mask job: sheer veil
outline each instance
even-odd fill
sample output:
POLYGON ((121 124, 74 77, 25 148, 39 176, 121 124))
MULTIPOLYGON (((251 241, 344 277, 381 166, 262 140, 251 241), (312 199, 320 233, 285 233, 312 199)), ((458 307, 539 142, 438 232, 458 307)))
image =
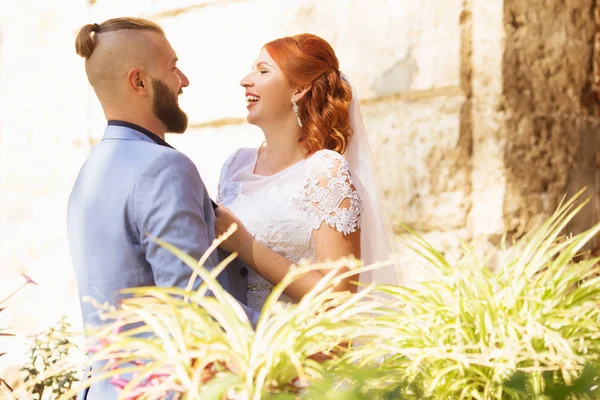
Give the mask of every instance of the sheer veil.
POLYGON ((341 77, 352 87, 352 99, 350 105, 350 123, 353 131, 348 148, 344 156, 349 165, 357 192, 363 202, 363 209, 361 225, 361 257, 367 266, 378 262, 386 262, 382 268, 361 273, 360 282, 366 284, 374 283, 385 284, 403 284, 400 269, 396 261, 394 239, 390 218, 383 205, 383 193, 378 178, 361 113, 358 95, 346 75, 342 73, 341 77))

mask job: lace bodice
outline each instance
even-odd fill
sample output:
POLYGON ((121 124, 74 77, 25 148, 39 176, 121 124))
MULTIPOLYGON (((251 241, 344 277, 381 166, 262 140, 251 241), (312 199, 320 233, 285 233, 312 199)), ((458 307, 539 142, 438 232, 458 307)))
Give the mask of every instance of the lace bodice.
MULTIPOLYGON (((240 149, 230 156, 222 168, 218 193, 218 201, 230 209, 242 222, 255 239, 293 262, 298 262, 303 259, 315 262, 315 248, 311 233, 326 224, 345 234, 355 232, 360 226, 362 203, 354 188, 351 174, 343 157, 334 151, 322 150, 273 175, 265 176, 253 174, 259 149, 240 149)), ((270 290, 270 284, 253 271, 249 272, 248 278, 249 286, 248 301, 251 308, 260 309, 270 290)))

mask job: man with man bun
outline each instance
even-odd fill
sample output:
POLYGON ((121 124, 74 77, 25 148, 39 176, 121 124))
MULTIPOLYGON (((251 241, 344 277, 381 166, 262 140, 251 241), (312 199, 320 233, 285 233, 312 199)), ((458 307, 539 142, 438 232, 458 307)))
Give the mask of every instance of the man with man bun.
MULTIPOLYGON (((153 237, 163 239, 198 260, 215 238, 213 205, 197 169, 190 159, 170 146, 165 140, 165 133, 183 133, 187 127, 187 115, 179 108, 178 97, 189 84, 188 78, 177 66, 177 56, 161 28, 153 22, 137 18, 116 18, 97 24, 89 24, 82 27, 76 39, 76 53, 84 58, 87 77, 103 108, 107 123, 102 141, 93 147, 78 176, 69 199, 67 222, 68 237, 80 298, 88 296, 100 302, 114 302, 120 289, 144 286, 185 287, 193 271, 171 253, 154 242, 153 237)), ((239 300, 245 302, 247 269, 237 264, 232 264, 219 277, 219 282, 239 300)), ((106 380, 93 385, 78 397, 93 400, 117 399, 116 388, 106 380)), ((82 301, 82 312, 85 326, 101 324, 97 311, 89 302, 82 301)), ((205 266, 210 269, 219 263, 217 253, 210 255, 205 266)), ((101 369, 103 365, 93 365, 91 375, 101 369)), ((258 316, 247 310, 254 325, 258 316)))

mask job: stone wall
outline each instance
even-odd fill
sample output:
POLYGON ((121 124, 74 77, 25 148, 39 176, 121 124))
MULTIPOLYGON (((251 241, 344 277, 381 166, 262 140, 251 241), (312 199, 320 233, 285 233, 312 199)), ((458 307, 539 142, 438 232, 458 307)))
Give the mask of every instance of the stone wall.
MULTIPOLYGON (((595 43, 598 25, 597 8, 594 1, 539 1, 499 0, 482 2, 466 0, 462 23, 467 32, 470 24, 472 31, 470 45, 472 96, 472 127, 473 137, 471 210, 469 220, 469 234, 472 239, 497 244, 503 233, 508 232, 510 239, 519 238, 552 214, 564 195, 572 195, 584 188, 591 202, 568 228, 572 232, 580 232, 600 220, 600 151, 597 89, 598 79, 598 47, 595 43)), ((600 242, 596 238, 587 248, 597 248, 600 242)))
MULTIPOLYGON (((505 161, 507 182, 504 210, 507 230, 518 236, 551 214, 567 191, 572 193, 584 187, 595 188, 598 168, 596 162, 599 146, 600 119, 588 100, 593 89, 594 43, 597 25, 593 17, 596 2, 591 0, 551 1, 505 0, 504 5, 504 25, 507 37, 502 69, 503 89, 503 105, 506 117, 503 135, 506 141, 505 161)), ((576 223, 598 221, 600 214, 591 205, 576 223)))

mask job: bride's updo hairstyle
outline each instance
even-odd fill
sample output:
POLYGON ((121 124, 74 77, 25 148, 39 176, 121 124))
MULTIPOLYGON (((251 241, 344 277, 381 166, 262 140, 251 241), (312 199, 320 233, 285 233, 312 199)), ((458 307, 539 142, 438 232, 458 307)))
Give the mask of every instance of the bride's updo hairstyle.
POLYGON ((349 107, 352 96, 352 91, 350 85, 340 77, 339 62, 331 46, 324 39, 312 34, 301 34, 282 38, 267 43, 264 47, 279 67, 291 86, 306 87, 312 87, 297 104, 303 132, 300 142, 307 150, 307 157, 319 150, 326 149, 332 150, 342 154, 346 151, 349 139, 352 133, 349 118, 349 107))

